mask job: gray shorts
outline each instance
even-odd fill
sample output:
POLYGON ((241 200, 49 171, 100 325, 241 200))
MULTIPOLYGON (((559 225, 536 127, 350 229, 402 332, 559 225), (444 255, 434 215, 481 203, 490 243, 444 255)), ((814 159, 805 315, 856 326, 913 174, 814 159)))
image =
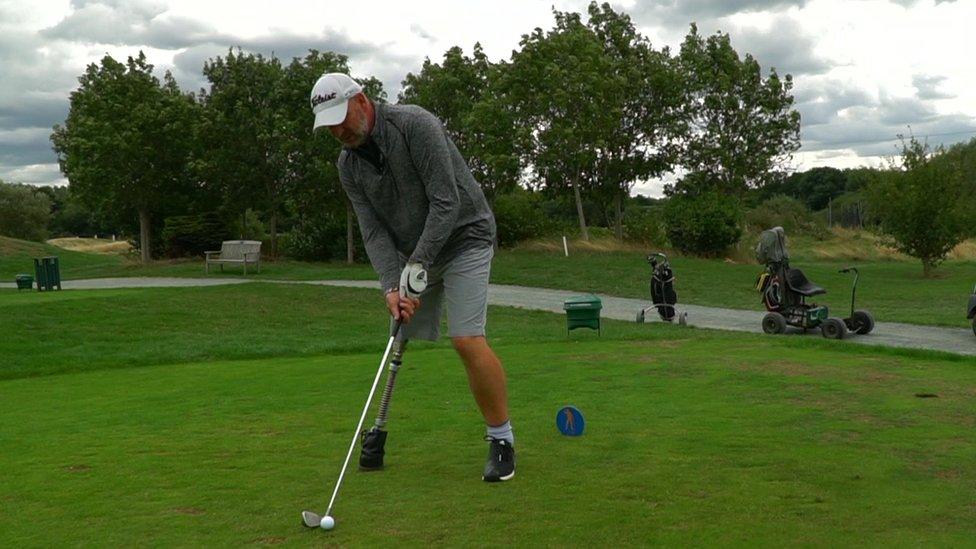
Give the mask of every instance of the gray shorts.
POLYGON ((428 286, 420 297, 421 305, 409 323, 402 327, 403 336, 409 339, 438 340, 440 333, 440 322, 445 301, 448 320, 448 329, 450 337, 475 336, 485 336, 487 309, 487 294, 493 248, 489 246, 464 251, 444 265, 431 267, 428 271, 428 286))

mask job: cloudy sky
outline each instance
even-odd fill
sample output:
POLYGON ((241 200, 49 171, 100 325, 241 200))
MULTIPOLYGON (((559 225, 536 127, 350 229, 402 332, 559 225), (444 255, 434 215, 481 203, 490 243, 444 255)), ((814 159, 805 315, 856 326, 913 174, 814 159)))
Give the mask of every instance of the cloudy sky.
MULTIPOLYGON (((537 27, 552 28, 552 9, 583 11, 588 2, 579 0, 393 1, 277 0, 273 3, 212 0, 0 0, 0 180, 38 184, 65 184, 48 141, 52 126, 66 117, 69 94, 86 65, 109 53, 121 61, 143 49, 158 71, 170 70, 184 89, 195 90, 206 85, 200 71, 205 60, 236 46, 289 60, 311 48, 347 53, 355 73, 377 75, 394 98, 406 73, 418 70, 426 56, 438 61, 446 49, 457 44, 467 51, 479 40, 492 59, 507 59, 523 34, 537 27)), ((677 48, 693 20, 704 35, 719 30, 730 33, 737 51, 753 53, 763 67, 794 75, 796 105, 802 116, 802 147, 794 160, 794 168, 803 170, 818 166, 876 165, 896 151, 896 135, 910 131, 934 144, 968 140, 976 136, 976 41, 971 26, 976 19, 976 0, 614 0, 613 6, 628 13, 655 45, 677 48)), ((637 187, 642 194, 658 195, 661 182, 650 182, 637 187)))

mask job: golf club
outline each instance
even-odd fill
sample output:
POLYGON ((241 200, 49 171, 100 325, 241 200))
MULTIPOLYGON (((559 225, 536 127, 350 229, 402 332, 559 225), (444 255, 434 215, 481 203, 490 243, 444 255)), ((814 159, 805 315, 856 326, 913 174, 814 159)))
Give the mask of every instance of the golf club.
POLYGON ((328 506, 325 515, 320 515, 308 510, 302 511, 302 521, 305 526, 311 528, 320 527, 323 517, 330 517, 338 492, 343 480, 346 470, 364 421, 367 414, 376 389, 391 350, 401 327, 402 321, 396 320, 392 332, 377 371, 360 418, 355 431, 328 506))
MULTIPOLYGON (((302 515, 302 521, 304 526, 311 528, 321 527, 327 529, 331 529, 335 523, 331 513, 351 457, 383 371, 402 325, 402 319, 397 319, 392 330, 358 423, 325 514, 321 515, 309 510, 303 510, 302 515)), ((409 266, 404 270, 400 282, 400 295, 416 299, 426 288, 427 284, 427 273, 420 265, 409 266)), ((387 386, 392 392, 392 386, 387 386)))

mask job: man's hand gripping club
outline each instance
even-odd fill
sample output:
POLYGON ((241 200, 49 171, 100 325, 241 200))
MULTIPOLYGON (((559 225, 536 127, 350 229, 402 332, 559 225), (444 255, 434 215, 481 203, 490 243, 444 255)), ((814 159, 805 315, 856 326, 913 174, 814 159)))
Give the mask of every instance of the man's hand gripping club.
POLYGON ((427 272, 420 263, 407 263, 401 274, 399 288, 392 289, 386 293, 386 304, 394 320, 408 323, 420 306, 419 296, 427 286, 427 272))

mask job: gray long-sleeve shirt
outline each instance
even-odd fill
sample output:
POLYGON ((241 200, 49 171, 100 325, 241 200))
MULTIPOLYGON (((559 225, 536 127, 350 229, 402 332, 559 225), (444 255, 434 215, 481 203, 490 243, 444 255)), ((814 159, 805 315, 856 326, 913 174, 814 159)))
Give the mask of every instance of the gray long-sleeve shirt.
POLYGON ((356 212, 368 256, 385 289, 397 287, 402 262, 420 262, 427 268, 445 263, 464 250, 493 245, 496 231, 494 217, 482 191, 460 153, 436 117, 418 106, 374 104, 376 113, 374 126, 370 136, 379 148, 382 158, 380 168, 345 148, 338 159, 339 179, 356 212))

